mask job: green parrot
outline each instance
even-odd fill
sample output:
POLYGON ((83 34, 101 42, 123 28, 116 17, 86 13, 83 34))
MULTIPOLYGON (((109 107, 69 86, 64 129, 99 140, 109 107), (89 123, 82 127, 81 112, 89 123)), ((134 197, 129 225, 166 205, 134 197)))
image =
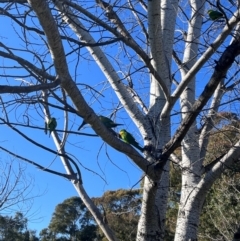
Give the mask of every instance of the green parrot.
POLYGON ((220 12, 212 10, 208 10, 208 12, 207 12, 210 18, 210 19, 214 21, 220 18, 223 18, 225 16, 220 12))
POLYGON ((100 115, 99 114, 99 118, 102 123, 108 128, 114 128, 118 126, 123 125, 123 124, 114 123, 110 118, 100 115))
POLYGON ((55 118, 53 117, 54 118, 50 118, 47 124, 47 126, 50 131, 49 138, 50 136, 52 131, 56 129, 57 125, 57 122, 55 118))
MULTIPOLYGON (((110 118, 100 115, 98 117, 101 122, 105 125, 105 127, 109 129, 114 128, 120 125, 124 125, 122 124, 118 124, 113 122, 110 118)), ((80 130, 83 126, 87 124, 84 119, 82 123, 79 127, 78 130, 80 130)))
POLYGON ((139 145, 136 141, 134 137, 128 132, 124 129, 122 129, 121 131, 120 129, 119 135, 120 137, 124 142, 133 146, 142 152, 143 152, 144 149, 141 147, 139 145))

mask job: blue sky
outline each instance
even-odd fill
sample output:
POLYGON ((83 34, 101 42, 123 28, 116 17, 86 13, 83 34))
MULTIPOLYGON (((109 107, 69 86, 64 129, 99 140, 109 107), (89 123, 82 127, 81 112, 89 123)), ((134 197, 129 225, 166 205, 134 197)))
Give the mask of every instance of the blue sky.
MULTIPOLYGON (((68 145, 67 151, 75 156, 81 164, 80 166, 84 183, 84 187, 87 191, 90 197, 94 197, 101 196, 106 190, 115 190, 121 188, 132 188, 138 182, 142 174, 135 165, 123 155, 114 150, 110 147, 103 143, 99 137, 88 137, 74 134, 71 138, 71 143, 80 146, 76 148, 72 145, 68 145), (110 159, 106 157, 105 152, 107 152, 110 159)), ((38 196, 33 199, 32 207, 27 214, 29 221, 29 228, 39 230, 48 226, 52 214, 57 204, 68 198, 77 194, 71 183, 66 179, 43 171, 29 164, 22 162, 21 166, 26 167, 25 174, 30 177, 27 178, 32 181, 33 188, 30 196, 38 196)), ((40 164, 50 169, 56 170, 64 173, 60 159, 55 157, 55 155, 49 154, 20 137, 5 125, 0 125, 1 137, 1 146, 8 148, 13 152, 40 164)), ((55 150, 52 138, 47 135, 41 130, 28 131, 25 127, 23 132, 43 144, 55 150)), ((1 151, 1 157, 2 161, 11 159, 9 156, 1 151)), ((91 127, 87 126, 82 132, 92 133, 91 127)), ((23 210, 27 209, 29 202, 26 202, 26 206, 23 210)), ((17 168, 18 162, 14 162, 17 168)), ((15 210, 18 210, 18 205, 15 210)))
MULTIPOLYGON (((77 128, 83 120, 75 114, 69 115, 70 130, 76 133, 70 135, 66 144, 66 151, 76 160, 80 163, 83 180, 83 185, 90 197, 97 197, 102 195, 105 191, 114 190, 121 188, 136 188, 141 177, 141 172, 136 165, 131 162, 126 156, 114 150, 108 146, 98 137, 90 137, 77 134, 77 128)), ((33 188, 30 194, 34 197, 31 208, 26 214, 29 221, 29 228, 39 230, 47 227, 57 204, 72 196, 76 196, 77 194, 71 183, 66 179, 44 172, 29 164, 21 162, 26 169, 25 173, 33 179, 33 188)), ((97 66, 90 60, 86 60, 80 57, 80 63, 77 69, 70 68, 72 75, 76 75, 76 80, 80 83, 79 87, 90 104, 97 114, 109 116, 113 108, 117 105, 118 101, 114 93, 110 90, 105 78, 97 66), (99 96, 84 88, 82 84, 89 84, 104 94, 99 96)), ((1 137, 0 141, 2 146, 22 156, 40 164, 50 169, 65 172, 59 158, 52 154, 48 153, 25 140, 5 125, 0 124, 0 129, 1 137)), ((31 124, 43 128, 44 124, 43 114, 40 108, 35 109, 31 105, 27 110, 26 106, 19 105, 16 109, 9 105, 9 116, 14 123, 17 120, 22 123, 26 123, 28 115, 31 120, 31 124)), ((5 22, 0 27, 3 38, 0 40, 12 47, 25 47, 23 43, 16 34, 12 24, 8 19, 0 16, 0 20, 5 22)), ((30 129, 22 127, 18 127, 22 132, 43 145, 56 150, 53 141, 40 129, 30 129)), ((133 134, 137 141, 142 145, 143 143, 137 130, 123 110, 117 111, 115 122, 124 124, 124 128, 133 134)), ((147 86, 142 84, 141 80, 146 80, 147 74, 140 73, 133 78, 139 79, 138 89, 142 89, 143 97, 147 102, 149 97, 147 86)), ((208 68, 203 70, 198 81, 198 92, 202 91, 204 82, 208 81, 209 74, 213 70, 208 68)), ((56 109, 51 108, 51 115, 57 118, 58 124, 57 129, 63 129, 63 113, 56 109)), ((19 85, 20 81, 13 77, 10 77, 6 80, 12 85, 19 85)), ((7 154, 1 151, 1 161, 12 160, 7 154)), ((90 133, 94 134, 90 126, 86 126, 79 132, 90 133)), ((0 71, 4 71, 4 66, 8 66, 9 62, 0 57, 1 66, 3 67, 0 71)), ((4 94, 2 97, 4 101, 12 99, 12 95, 4 94)), ((15 210, 18 211, 19 205, 15 209, 7 210, 9 215, 14 215, 15 210)), ((180 121, 179 115, 175 120, 173 128, 177 126, 180 121)), ((74 58, 68 57, 70 67, 74 58)), ((5 78, 0 78, 2 84, 7 83, 5 78)), ((50 99, 52 104, 60 104, 53 99, 50 99)), ((32 55, 23 55, 32 61, 32 55)), ((44 60, 53 63, 49 56, 44 60)), ((10 72, 16 74, 20 71, 16 69, 10 72)), ((80 50, 82 56, 86 50, 80 50)), ((4 118, 4 112, 2 112, 0 117, 4 118)), ((26 208, 21 210, 26 210, 29 204, 27 201, 26 208)), ((18 164, 15 160, 15 166, 17 169, 18 164)), ((48 71, 53 74, 53 69, 48 71)), ((34 45, 33 49, 39 47, 34 45)))
MULTIPOLYGON (((121 188, 135 188, 139 186, 138 182, 141 177, 141 172, 138 167, 123 155, 104 144, 100 137, 91 137, 75 134, 71 134, 68 140, 66 151, 74 156, 75 160, 79 161, 83 179, 83 185, 90 197, 97 197, 102 195, 105 191, 114 190, 121 188), (108 153, 109 157, 104 153, 108 153)), ((50 174, 22 161, 19 161, 25 169, 25 174, 32 183, 30 187, 32 192, 28 195, 34 197, 31 201, 6 210, 2 210, 1 214, 14 215, 14 212, 19 210, 25 212, 26 216, 29 220, 29 228, 39 231, 48 226, 56 205, 62 202, 66 199, 77 194, 71 182, 63 178, 50 174), (29 204, 31 207, 29 211, 29 204)), ((65 173, 63 167, 59 158, 52 154, 40 149, 27 141, 5 125, 0 125, 1 139, 0 138, 1 146, 13 152, 48 168, 65 173)), ((96 65, 83 60, 80 65, 78 71, 78 76, 79 82, 91 84, 100 90, 104 89, 104 85, 105 78, 96 65)), ((26 112, 26 106, 19 105, 17 108, 9 108, 9 116, 13 122, 17 122, 26 123, 29 116, 30 118, 30 124, 43 128, 44 124, 41 111, 37 114, 31 105, 26 112)), ((96 112, 107 116, 111 114, 111 110, 117 101, 114 93, 108 90, 103 92, 104 96, 97 100, 90 96, 88 91, 83 91, 96 112)), ((16 126, 22 132, 41 144, 56 150, 52 138, 45 134, 43 130, 39 129, 29 129, 24 127, 16 126)), ((4 43, 14 47, 22 47, 21 41, 17 39, 13 29, 8 27, 10 23, 4 19, 6 25, 0 25, 4 33, 8 32, 8 36, 4 39, 4 43)), ((136 139, 142 144, 139 134, 127 116, 117 114, 116 122, 123 123, 128 130, 133 133, 136 139)), ((58 124, 57 129, 63 129, 63 113, 55 109, 51 108, 51 115, 57 118, 58 124)), ((71 131, 76 131, 83 119, 75 115, 70 115, 70 122, 71 131)), ((11 85, 19 85, 20 81, 13 77, 9 77, 7 80, 11 85)), ((95 134, 90 126, 86 125, 80 132, 95 134)), ((1 157, 2 161, 14 159, 7 154, 1 151, 1 157)), ((7 66, 11 63, 0 57, 1 66, 7 66)), ((12 95, 4 94, 2 97, 4 101, 12 99, 12 95)), ((18 160, 14 160, 15 168, 18 169, 18 160)), ((1 84, 6 82, 6 79, 1 78, 1 84)), ((17 74, 19 70, 17 69, 11 72, 17 74)), ((50 99, 54 105, 58 103, 54 100, 50 99)), ((5 117, 4 112, 1 112, 1 118, 5 117)))
MULTIPOLYGON (((66 151, 74 156, 80 163, 84 186, 90 197, 96 197, 101 196, 106 190, 115 190, 121 188, 135 188, 140 185, 134 186, 141 179, 141 173, 136 165, 134 164, 122 154, 114 150, 103 142, 100 137, 91 137, 75 134, 71 134, 68 140, 66 151), (109 159, 105 154, 107 151, 109 159)), ((31 208, 26 215, 29 220, 29 228, 32 229, 40 230, 48 226, 56 205, 68 198, 77 194, 73 186, 68 180, 61 177, 50 174, 22 161, 19 162, 26 168, 25 173, 33 179, 34 186, 30 195, 35 196, 31 208)), ((59 158, 42 150, 25 140, 5 125, 0 125, 1 139, 1 146, 7 148, 11 151, 50 169, 56 170, 65 173, 63 167, 59 158)), ((41 144, 56 150, 52 138, 45 134, 43 130, 34 129, 30 129, 22 127, 18 127, 22 132, 41 144)), ((52 109, 52 115, 57 118, 58 124, 57 129, 63 129, 62 117, 63 118, 62 112, 52 109)), ((18 109, 9 115, 20 120, 25 118, 23 115, 25 107, 18 106, 18 109)), ((71 131, 76 131, 82 121, 81 117, 71 116, 71 123, 75 122, 72 127, 71 131)), ((34 120, 37 126, 44 127, 44 120, 35 114, 34 120)), ((89 79, 89 73, 92 69, 86 68, 81 74, 81 78, 89 79)), ((131 126, 131 122, 125 119, 118 118, 115 122, 126 124, 127 127, 131 126)), ((80 132, 95 134, 90 126, 86 125, 80 132)), ((1 156, 2 160, 9 159, 9 156, 1 151, 1 156)), ((4 100, 8 98, 8 94, 1 96, 4 100)), ((139 135, 135 135, 136 139, 141 143, 139 135)), ((24 210, 28 208, 29 202, 27 202, 24 210)), ((12 213, 19 208, 17 205, 16 209, 11 211, 12 213)), ((91 79, 98 80, 97 76, 91 79)), ((103 114, 108 115, 107 111, 103 114)), ((96 69, 93 73, 97 73, 96 69)), ((134 132, 133 126, 131 130, 134 132)))
MULTIPOLYGON (((91 137, 75 134, 71 134, 68 140, 66 151, 74 156, 79 161, 83 179, 83 185, 90 197, 97 197, 102 195, 105 191, 114 190, 121 188, 135 188, 140 185, 134 186, 141 179, 141 173, 137 166, 124 156, 105 144, 99 137, 91 137), (109 159, 105 154, 107 151, 109 159)), ((61 177, 50 174, 39 169, 31 165, 19 160, 22 166, 26 168, 25 175, 32 179, 32 189, 29 195, 34 198, 30 201, 10 209, 2 211, 3 214, 13 215, 15 211, 23 211, 29 220, 29 228, 39 231, 48 226, 53 212, 57 204, 72 196, 76 196, 77 192, 69 181, 61 177), (28 211, 30 203, 32 208, 28 211)), ((42 150, 25 140, 12 130, 5 125, 0 124, 1 140, 1 146, 17 154, 51 169, 65 173, 60 159, 54 155, 42 150)), ((16 123, 16 119, 22 123, 27 121, 27 116, 31 116, 34 125, 44 128, 44 121, 41 115, 35 113, 33 106, 26 112, 25 106, 20 105, 16 108, 11 109, 8 114, 12 121, 16 123)), ((94 86, 106 80, 97 67, 87 62, 82 62, 79 69, 79 78, 94 86)), ((43 130, 37 129, 30 129, 17 126, 24 134, 43 145, 56 150, 52 138, 45 134, 43 130)), ((112 103, 116 100, 113 93, 108 92, 107 96, 103 96, 100 104, 92 98, 89 100, 95 107, 95 112, 108 116, 112 107, 112 103)), ((142 144, 138 134, 134 128, 130 120, 122 117, 115 120, 116 122, 125 124, 125 128, 132 130, 137 140, 142 144)), ((57 129, 63 129, 63 112, 51 108, 51 115, 57 118, 58 124, 57 129)), ((75 115, 71 115, 70 122, 71 130, 76 132, 83 119, 75 115)), ((12 47, 16 46, 14 37, 16 35, 9 30, 9 36, 6 42, 12 47)), ((90 126, 86 125, 80 132, 95 134, 90 126)), ((14 159, 0 150, 2 161, 14 159)), ((7 78, 11 85, 19 85, 17 78, 7 78)), ((4 101, 12 99, 10 95, 4 94, 2 97, 4 101)), ((4 66, 9 65, 8 61, 4 60, 0 58, 4 66)), ((14 160, 16 167, 18 167, 18 161, 14 160)), ((1 78, 1 83, 5 83, 5 79, 1 78)), ((86 91, 85 98, 90 93, 86 91)), ((3 111, 1 117, 5 116, 3 111)), ((51 102, 56 104, 56 100, 51 102)))

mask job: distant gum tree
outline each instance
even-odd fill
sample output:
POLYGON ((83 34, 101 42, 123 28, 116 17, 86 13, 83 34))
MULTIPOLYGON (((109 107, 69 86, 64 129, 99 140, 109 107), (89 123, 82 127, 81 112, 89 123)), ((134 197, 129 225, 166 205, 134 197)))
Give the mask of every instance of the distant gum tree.
MULTIPOLYGON (((60 157, 67 174, 59 172, 34 161, 35 155, 29 160, 23 151, 17 156, 49 172, 68 178, 108 240, 117 240, 116 236, 105 220, 102 214, 89 197, 84 187, 81 172, 86 171, 76 162, 81 155, 81 150, 74 136, 78 134, 77 129, 83 118, 100 138, 117 152, 124 153, 144 174, 144 182, 142 188, 142 202, 136 237, 138 241, 147 241, 164 240, 166 216, 170 186, 169 177, 170 161, 180 168, 181 185, 176 226, 174 237, 175 241, 197 240, 199 222, 205 198, 215 181, 219 178, 226 168, 237 162, 240 154, 240 141, 229 142, 223 153, 216 153, 209 158, 208 145, 211 131, 215 128, 219 112, 234 113, 233 118, 239 119, 239 59, 240 47, 239 30, 240 10, 238 1, 170 0, 88 1, 52 0, 0 0, 1 24, 0 42, 1 70, 0 102, 2 111, 0 122, 26 140, 40 148, 41 153, 51 153, 60 157), (118 135, 100 121, 99 113, 104 113, 110 117, 118 116, 126 126, 122 129, 127 129, 144 148, 142 152, 131 146, 133 140, 118 135), (37 129, 41 130, 44 122, 48 123, 55 114, 61 112, 62 119, 58 126, 51 125, 51 135, 56 148, 48 147, 42 137, 37 135, 37 129), (88 78, 81 78, 81 72, 92 66, 97 66, 88 78), (218 11, 217 17, 208 15, 208 10, 218 11), (132 123, 135 127, 135 133, 127 128, 132 123), (142 136, 139 142, 136 134, 142 136)), ((88 149, 93 150, 98 147, 89 144, 88 149)), ((16 156, 9 148, 4 147, 7 152, 16 156)), ((236 126, 235 131, 240 131, 236 126)), ((216 147, 220 144, 216 141, 216 147)))

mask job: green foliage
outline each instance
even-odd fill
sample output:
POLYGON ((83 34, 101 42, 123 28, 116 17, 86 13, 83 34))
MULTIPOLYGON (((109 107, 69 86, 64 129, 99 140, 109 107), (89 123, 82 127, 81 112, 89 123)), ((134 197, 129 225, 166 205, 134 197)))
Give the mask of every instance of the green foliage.
POLYGON ((45 233, 45 237, 50 237, 54 236, 56 238, 57 235, 61 235, 62 238, 68 238, 65 240, 69 240, 76 237, 80 240, 93 240, 96 236, 96 225, 92 217, 86 207, 83 203, 79 197, 74 197, 67 199, 62 203, 57 205, 54 212, 49 226, 49 230, 43 230, 45 233), (84 239, 88 237, 90 239, 84 239))
POLYGON ((166 224, 165 237, 166 241, 170 241, 174 240, 175 229, 176 227, 176 223, 178 211, 178 207, 180 198, 181 184, 181 171, 179 167, 178 166, 171 163, 170 168, 170 189, 168 203, 168 207, 166 217, 166 224))
MULTIPOLYGON (((215 182, 207 196, 204 204, 199 227, 199 241, 222 240, 232 240, 233 235, 237 229, 237 225, 239 221, 240 203, 239 193, 240 189, 240 163, 237 159, 232 165, 225 170, 220 179, 215 182)), ((236 141, 239 137, 238 131, 239 125, 239 121, 236 114, 228 112, 222 112, 217 114, 214 118, 215 129, 210 134, 210 140, 205 161, 206 165, 210 163, 215 159, 225 153, 236 141)))
MULTIPOLYGON (((124 241, 128 241, 135 240, 136 238, 137 227, 138 223, 141 205, 141 197, 140 190, 127 190, 122 189, 115 191, 109 191, 105 192, 103 196, 99 198, 94 198, 93 200, 106 216, 106 219, 109 225, 114 231, 118 239, 124 241)), ((101 236, 101 232, 99 230, 100 234, 101 236)), ((104 240, 106 239, 101 239, 104 240)))
MULTIPOLYGON (((236 160, 222 175, 220 179, 215 182, 207 196, 203 207, 203 211, 200 219, 198 241, 208 241, 217 240, 219 241, 232 240, 233 235, 236 231, 239 223, 240 203, 240 199, 239 195, 240 189, 240 161, 236 160)), ((209 164, 217 158, 224 154, 235 142, 239 137, 238 131, 239 127, 239 121, 235 113, 228 112, 220 112, 213 117, 214 130, 210 132, 210 140, 208 145, 206 158, 204 162, 205 165, 209 164)), ((178 206, 180 197, 181 183, 181 170, 177 165, 171 164, 170 175, 170 188, 166 220, 166 234, 165 241, 173 241, 175 230, 178 212, 178 206)), ((175 155, 179 158, 182 157, 177 149, 175 155)))
MULTIPOLYGON (((54 212, 48 228, 43 229, 40 233, 40 240, 43 241, 54 240, 58 241, 63 240, 69 241, 75 238, 80 241, 92 241, 96 239, 102 241, 106 240, 103 234, 98 227, 87 209, 79 197, 72 197, 57 205, 54 212)), ((125 190, 121 189, 116 191, 106 191, 103 196, 99 198, 93 198, 94 202, 101 211, 105 219, 105 220, 114 231, 119 240, 126 241, 135 240, 136 236, 137 226, 140 212, 141 198, 140 190, 125 190)))
MULTIPOLYGON (((229 169, 225 171, 220 179, 215 183, 207 196, 204 204, 199 227, 199 233, 198 237, 199 241, 222 240, 230 240, 237 228, 238 218, 240 211, 240 199, 239 195, 240 189, 240 164, 237 160, 229 169)), ((77 240, 91 241, 95 239, 103 241, 107 241, 82 202, 77 196, 64 201, 56 207, 54 214, 48 229, 43 230, 40 234, 41 241, 54 240, 58 241, 63 240, 70 240, 74 233, 77 240)), ((120 241, 132 241, 136 239, 137 228, 140 212, 142 195, 140 190, 125 190, 121 189, 116 191, 107 191, 101 198, 93 198, 94 202, 101 211, 106 221, 113 230, 120 241)), ((165 241, 172 241, 174 237, 180 197, 181 183, 181 170, 178 166, 171 163, 170 174, 170 188, 166 221, 165 241)), ((208 159, 205 163, 210 163, 217 155, 221 155, 231 143, 232 140, 238 136, 232 132, 232 127, 227 124, 222 126, 221 132, 216 130, 212 132, 208 149, 208 159), (213 145, 218 139, 218 145, 213 145)), ((222 124, 219 119, 217 125, 222 124)))
POLYGON ((17 212, 14 217, 4 216, 0 216, 0 241, 38 241, 39 239, 35 236, 35 232, 33 231, 29 231, 27 228, 27 220, 23 215, 21 212, 17 212))
POLYGON ((201 221, 200 225, 199 230, 200 241, 209 241, 214 239, 219 240, 231 240, 235 231, 236 231, 239 220, 240 206, 240 199, 239 195, 240 189, 240 173, 235 173, 231 170, 227 170, 217 182, 213 186, 209 194, 206 199, 203 209, 203 213, 201 217, 201 221))
POLYGON ((55 236, 48 228, 44 228, 39 234, 40 240, 42 241, 55 240, 55 236))
POLYGON ((79 231, 77 235, 78 239, 78 240, 85 241, 90 241, 95 239, 97 234, 97 226, 94 224, 90 224, 86 226, 80 230, 79 231))

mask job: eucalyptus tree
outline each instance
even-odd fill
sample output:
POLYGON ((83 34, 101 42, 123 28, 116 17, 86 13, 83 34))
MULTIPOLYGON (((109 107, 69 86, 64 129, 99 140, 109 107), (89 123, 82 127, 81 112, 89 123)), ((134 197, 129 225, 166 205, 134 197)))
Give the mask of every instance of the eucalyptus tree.
MULTIPOLYGON (((114 231, 116 235, 119 240, 128 240, 130 241, 135 240, 140 211, 141 205, 141 194, 139 189, 133 190, 128 190, 120 189, 115 191, 106 191, 102 197, 93 198, 94 203, 98 206, 102 213, 106 221, 109 225, 114 231)), ((98 238, 101 238, 101 232, 99 232, 98 238)), ((102 240, 107 240, 103 238, 102 240)))
POLYGON ((36 237, 35 231, 31 230, 28 229, 28 222, 27 218, 25 218, 23 213, 19 212, 16 212, 14 216, 0 216, 0 240, 3 241, 10 241, 14 240, 23 241, 36 241, 40 240, 36 237))
MULTIPOLYGON (((72 197, 57 205, 51 219, 48 229, 54 236, 59 236, 60 233, 63 238, 67 238, 67 240, 94 240, 96 237, 96 224, 93 222, 92 217, 79 197, 72 197)), ((42 233, 44 233, 44 229, 42 233)))
POLYGON ((84 171, 75 160, 80 158, 79 150, 72 152, 70 139, 74 137, 82 117, 88 123, 99 137, 116 151, 124 154, 144 172, 143 196, 136 240, 164 240, 164 235, 169 186, 169 164, 172 160, 181 170, 182 186, 175 235, 175 240, 197 240, 199 220, 205 198, 211 187, 225 169, 238 159, 240 152, 240 141, 233 142, 221 156, 214 156, 206 164, 207 149, 210 131, 214 128, 214 120, 217 112, 224 110, 238 113, 238 86, 239 82, 238 57, 240 48, 239 35, 239 9, 238 2, 193 0, 187 1, 166 0, 138 1, 107 1, 31 0, 1 0, 1 21, 5 31, 1 31, 1 79, 3 84, 0 89, 2 95, 1 104, 4 116, 0 118, 1 123, 15 131, 23 138, 36 145, 47 152, 51 152, 60 158, 68 174, 61 173, 34 162, 34 157, 27 159, 24 153, 18 155, 5 148, 7 152, 33 164, 46 171, 68 178, 106 236, 108 240, 117 240, 104 218, 88 196, 80 173, 84 171), (127 143, 122 142, 118 134, 104 126, 98 118, 98 113, 108 110, 124 119, 128 118, 135 126, 135 132, 141 135, 144 151, 140 153, 127 143), (63 124, 57 126, 51 135, 58 151, 46 146, 43 141, 30 131, 23 131, 23 127, 41 129, 37 120, 47 123, 56 111, 62 111, 63 124), (98 66, 88 79, 81 79, 80 66, 85 63, 98 66), (214 21, 206 14, 209 9, 220 11, 223 17, 214 21), (17 86, 13 81, 14 78, 20 82, 17 86), (180 155, 176 150, 181 147, 180 155), (103 102, 103 96, 109 100, 103 102))
MULTIPOLYGON (((103 240, 107 240, 100 229, 99 229, 90 213, 79 197, 72 197, 65 200, 61 203, 57 205, 47 228, 43 229, 40 233, 41 239, 56 239, 65 238, 68 240, 96 240, 94 239, 103 240)), ((102 197, 92 198, 93 202, 99 209, 103 215, 104 219, 115 233, 119 240, 135 240, 140 207, 141 202, 140 199, 141 195, 139 189, 135 190, 125 190, 122 189, 114 191, 106 191, 102 197)))

